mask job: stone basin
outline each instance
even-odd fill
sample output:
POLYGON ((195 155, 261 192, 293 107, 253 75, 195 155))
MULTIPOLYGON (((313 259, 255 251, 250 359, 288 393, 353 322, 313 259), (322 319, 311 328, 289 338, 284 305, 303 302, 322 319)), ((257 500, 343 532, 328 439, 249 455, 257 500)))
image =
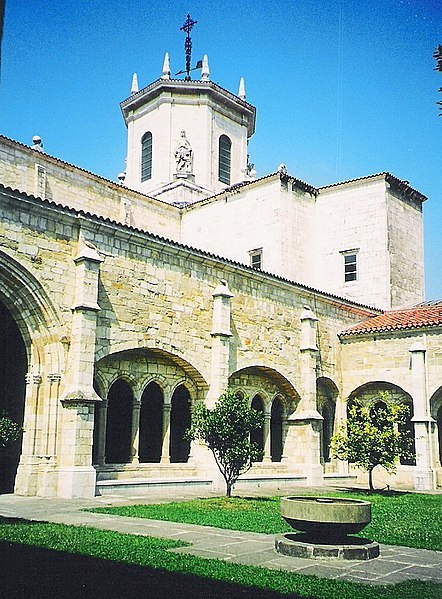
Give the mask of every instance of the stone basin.
POLYGON ((371 520, 371 503, 366 501, 351 499, 310 496, 294 496, 281 498, 281 515, 291 527, 305 533, 314 540, 338 539, 350 534, 359 533, 371 520))

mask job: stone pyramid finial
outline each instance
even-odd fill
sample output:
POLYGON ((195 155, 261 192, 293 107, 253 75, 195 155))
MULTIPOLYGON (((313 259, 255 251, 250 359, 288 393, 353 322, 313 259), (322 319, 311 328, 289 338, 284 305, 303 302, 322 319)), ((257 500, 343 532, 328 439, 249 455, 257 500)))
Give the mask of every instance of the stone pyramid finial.
POLYGON ((242 78, 241 76, 239 86, 238 97, 243 100, 247 99, 246 98, 245 85, 243 76, 242 78))
POLYGON ((137 73, 134 73, 133 75, 131 89, 131 95, 132 95, 138 92, 139 90, 138 84, 137 73))
POLYGON ((210 74, 207 54, 205 54, 203 58, 201 77, 202 80, 207 81, 210 79, 210 74))
POLYGON ((170 79, 170 67, 169 54, 166 52, 165 54, 162 72, 162 79, 170 79))

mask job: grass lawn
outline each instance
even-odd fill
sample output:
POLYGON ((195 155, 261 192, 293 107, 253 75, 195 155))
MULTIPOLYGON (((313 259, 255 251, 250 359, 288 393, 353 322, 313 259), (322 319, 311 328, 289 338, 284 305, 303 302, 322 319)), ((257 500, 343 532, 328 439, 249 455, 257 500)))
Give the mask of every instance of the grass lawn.
MULTIPOLYGON (((95 509, 96 512, 197 524, 243 531, 250 531, 273 534, 286 532, 291 530, 279 514, 279 498, 242 499, 238 497, 228 498, 212 498, 164 504, 127 506, 95 509)), ((416 494, 408 493, 372 494, 361 492, 329 492, 327 496, 345 497, 372 501, 372 522, 359 534, 382 543, 437 550, 442 550, 442 495, 416 494)))
POLYGON ((442 596, 442 586, 428 582, 412 581, 386 587, 376 587, 264 569, 252 566, 246 566, 170 552, 172 548, 185 545, 183 543, 89 528, 0 518, 0 597, 33 599, 55 597, 72 598, 149 597, 167 599, 191 597, 195 599, 223 599, 227 597, 252 597, 256 599, 277 599, 288 595, 292 599, 304 598, 329 599, 431 599, 442 596))

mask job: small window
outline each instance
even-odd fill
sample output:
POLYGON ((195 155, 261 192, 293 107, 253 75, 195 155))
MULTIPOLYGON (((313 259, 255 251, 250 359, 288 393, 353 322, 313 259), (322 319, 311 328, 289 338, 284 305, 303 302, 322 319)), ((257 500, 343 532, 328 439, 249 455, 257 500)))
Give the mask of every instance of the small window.
POLYGON ((250 256, 250 266, 255 269, 257 270, 261 270, 262 268, 262 249, 257 249, 249 252, 250 256))
POLYGON ((218 176, 220 182, 230 185, 231 158, 231 141, 226 135, 222 135, 219 139, 219 171, 218 176))
POLYGON ((344 272, 345 282, 357 280, 357 253, 353 253, 349 254, 344 254, 344 272))
POLYGON ((148 132, 142 137, 141 144, 141 182, 151 179, 152 175, 152 132, 148 132))

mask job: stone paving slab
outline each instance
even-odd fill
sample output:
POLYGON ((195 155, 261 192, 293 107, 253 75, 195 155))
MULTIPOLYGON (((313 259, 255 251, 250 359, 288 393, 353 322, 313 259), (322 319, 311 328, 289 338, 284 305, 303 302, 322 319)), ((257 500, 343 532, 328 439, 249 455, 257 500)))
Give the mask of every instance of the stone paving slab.
MULTIPOLYGON (((3 495, 0 499, 0 515, 8 517, 67 524, 92 526, 97 528, 133 534, 151 536, 183 541, 190 544, 186 547, 176 548, 170 551, 206 558, 219 559, 247 565, 251 565, 334 579, 344 579, 350 581, 375 585, 394 584, 402 581, 414 579, 427 580, 442 583, 442 552, 393 546, 381 545, 381 556, 368 561, 316 560, 284 556, 275 552, 274 547, 275 535, 242 532, 173 522, 133 518, 86 512, 80 510, 95 507, 100 507, 111 504, 109 497, 90 500, 71 500, 49 499, 3 495)), ((122 504, 117 500, 112 504, 122 504)))

